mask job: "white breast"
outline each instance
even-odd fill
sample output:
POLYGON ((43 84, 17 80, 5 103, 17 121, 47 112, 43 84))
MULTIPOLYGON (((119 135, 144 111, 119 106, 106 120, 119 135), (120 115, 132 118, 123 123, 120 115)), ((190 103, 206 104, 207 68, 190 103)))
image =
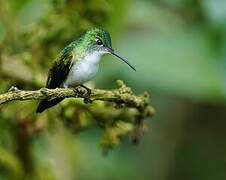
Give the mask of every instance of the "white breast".
POLYGON ((71 86, 75 86, 81 84, 90 80, 95 76, 98 71, 99 67, 99 63, 102 53, 93 53, 91 54, 86 56, 85 59, 80 60, 75 62, 71 68, 71 69, 66 80, 63 85, 65 87, 71 86))

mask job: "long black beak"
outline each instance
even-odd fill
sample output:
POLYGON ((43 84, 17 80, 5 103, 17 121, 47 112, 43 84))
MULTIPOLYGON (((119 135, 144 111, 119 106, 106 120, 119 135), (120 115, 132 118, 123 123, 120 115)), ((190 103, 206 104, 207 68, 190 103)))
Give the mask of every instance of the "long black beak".
POLYGON ((113 49, 106 47, 108 52, 117 57, 124 62, 129 66, 135 71, 136 71, 135 67, 131 65, 128 61, 129 60, 127 60, 123 58, 115 52, 114 51, 113 49))

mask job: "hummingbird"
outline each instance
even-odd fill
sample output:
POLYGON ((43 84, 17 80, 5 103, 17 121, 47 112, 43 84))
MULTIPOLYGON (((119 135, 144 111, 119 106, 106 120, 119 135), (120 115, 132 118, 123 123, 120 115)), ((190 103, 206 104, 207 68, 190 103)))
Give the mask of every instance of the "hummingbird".
MULTIPOLYGON (((47 80, 46 84, 46 88, 54 89, 57 88, 74 88, 77 86, 81 86, 87 89, 85 90, 91 90, 82 84, 92 79, 97 73, 99 69, 100 60, 102 56, 106 54, 110 54, 118 58, 124 62, 128 65, 134 70, 136 70, 127 60, 123 58, 114 51, 112 47, 111 38, 109 32, 104 30, 100 28, 94 28, 84 33, 81 37, 76 40, 72 42, 63 49, 57 57, 49 71, 47 80)), ((61 102, 65 98, 58 98, 50 100, 41 100, 37 108, 36 112, 40 113, 49 108, 61 102)))

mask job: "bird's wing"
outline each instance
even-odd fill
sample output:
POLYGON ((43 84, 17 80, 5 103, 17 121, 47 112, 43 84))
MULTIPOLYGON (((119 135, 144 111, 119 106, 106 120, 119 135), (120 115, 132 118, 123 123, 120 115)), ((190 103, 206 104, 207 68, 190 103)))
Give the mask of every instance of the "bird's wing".
POLYGON ((58 87, 60 87, 64 81, 66 79, 71 67, 72 63, 73 55, 72 50, 73 52, 73 47, 69 45, 69 46, 64 49, 61 53, 60 55, 56 60, 49 71, 48 75, 47 84, 46 82, 46 87, 52 89, 58 87))

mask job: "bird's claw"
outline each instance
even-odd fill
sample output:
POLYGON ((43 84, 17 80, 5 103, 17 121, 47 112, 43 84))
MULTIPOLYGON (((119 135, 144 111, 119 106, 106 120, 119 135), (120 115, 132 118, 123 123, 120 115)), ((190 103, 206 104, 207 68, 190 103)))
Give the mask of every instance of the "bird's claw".
POLYGON ((84 98, 84 103, 89 104, 87 103, 92 103, 92 100, 90 98, 91 93, 91 89, 90 89, 87 87, 83 85, 79 85, 86 90, 86 93, 83 93, 85 92, 79 88, 73 88, 74 93, 82 95, 86 94, 85 95, 87 96, 84 98))
POLYGON ((87 97, 90 97, 91 93, 91 89, 83 85, 79 85, 82 87, 85 89, 86 89, 87 95, 86 93, 87 97))
POLYGON ((92 102, 93 101, 89 98, 84 98, 84 100, 83 100, 85 104, 91 104, 92 102))
POLYGON ((87 97, 85 98, 84 99, 84 103, 88 104, 93 102, 92 101, 90 98, 91 93, 91 89, 83 85, 79 85, 82 87, 85 89, 86 89, 87 95, 86 93, 87 97))
POLYGON ((73 88, 73 92, 76 94, 83 95, 84 93, 81 89, 77 88, 73 88))

